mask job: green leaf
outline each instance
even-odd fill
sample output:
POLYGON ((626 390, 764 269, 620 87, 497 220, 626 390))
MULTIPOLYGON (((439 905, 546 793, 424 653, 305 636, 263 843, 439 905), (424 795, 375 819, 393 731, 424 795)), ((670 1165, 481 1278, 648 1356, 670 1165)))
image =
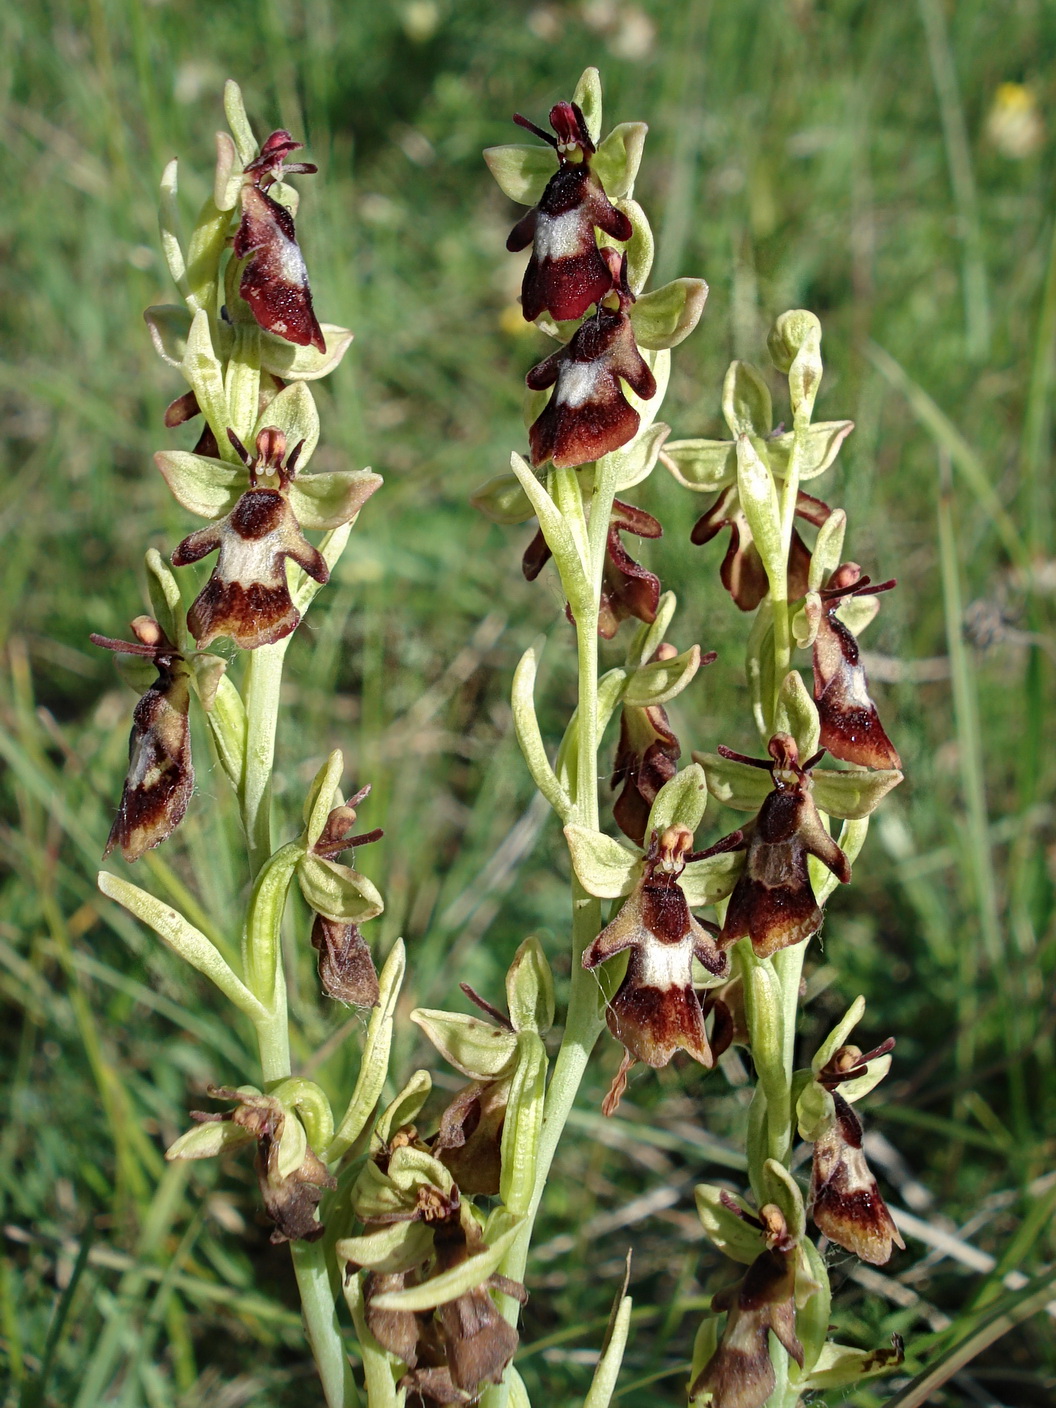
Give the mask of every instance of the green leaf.
POLYGON ((342 1157, 358 1139, 373 1111, 387 1078, 394 1014, 406 966, 405 948, 402 940, 397 939, 379 975, 379 999, 371 1014, 355 1089, 332 1142, 324 1156, 326 1162, 332 1164, 342 1157))
POLYGON ((344 767, 342 750, 333 750, 315 775, 302 808, 302 814, 306 829, 303 841, 305 850, 312 850, 319 840, 331 810, 341 802, 338 791, 344 767))
POLYGON ((793 1361, 789 1365, 789 1372, 793 1382, 800 1381, 810 1374, 825 1349, 831 1309, 831 1294, 827 1269, 815 1245, 805 1237, 800 1243, 799 1252, 806 1262, 810 1277, 820 1287, 803 1304, 799 1304, 798 1288, 800 1279, 797 1275, 797 1297, 796 1332, 803 1346, 804 1358, 802 1371, 793 1361))
POLYGON ((297 870, 298 881, 305 901, 312 910, 335 922, 361 924, 380 915, 384 909, 383 898, 371 880, 352 868, 331 860, 309 854, 303 856, 297 870))
POLYGON ((860 770, 844 770, 814 769, 811 774, 815 802, 822 811, 844 820, 860 820, 869 816, 889 792, 903 780, 903 774, 896 769, 860 770))
POLYGON ((179 223, 178 178, 178 162, 172 159, 164 168, 160 184, 159 211, 159 231, 163 254, 172 279, 182 296, 186 298, 189 292, 186 275, 186 264, 178 233, 179 223))
POLYGON ((646 830, 647 837, 654 831, 662 833, 670 826, 683 826, 695 834, 703 817, 707 801, 707 782, 702 768, 694 763, 680 771, 661 788, 652 805, 646 830))
POLYGON ((798 461, 800 482, 808 481, 820 475, 831 466, 843 442, 855 427, 852 421, 818 422, 795 431, 767 438, 766 448, 771 467, 776 476, 783 477, 787 474, 792 448, 798 434, 798 461))
POLYGON ((173 367, 182 368, 186 352, 191 325, 191 315, 184 305, 155 305, 147 308, 143 314, 155 349, 160 357, 173 367))
POLYGON ((602 90, 600 74, 596 67, 590 66, 584 70, 577 84, 572 100, 581 109, 591 142, 597 147, 600 134, 602 118, 602 90))
POLYGON ((587 892, 599 898, 614 899, 630 894, 641 868, 641 852, 627 850, 619 841, 601 833, 570 823, 563 829, 576 873, 587 892))
POLYGON ((511 467, 532 505, 547 543, 556 562, 564 589, 574 608, 583 606, 590 591, 586 577, 585 566, 570 528, 547 489, 542 485, 529 464, 516 452, 511 457, 511 467))
POLYGON ((835 509, 819 529, 812 554, 808 580, 809 590, 816 592, 821 590, 842 560, 842 553, 847 521, 846 514, 842 509, 835 509))
POLYGON ((715 493, 734 482, 737 472, 736 446, 734 442, 699 439, 666 442, 661 455, 662 461, 677 481, 685 487, 696 492, 715 493))
POLYGON ((258 146, 247 116, 240 86, 236 81, 228 79, 224 87, 224 105, 225 115, 234 138, 239 160, 243 167, 256 158, 258 146))
POLYGON ((788 722, 788 729, 795 739, 801 759, 809 759, 817 751, 820 734, 820 722, 817 707, 807 689, 799 672, 793 669, 784 677, 779 694, 779 708, 783 709, 788 722))
POLYGON ((285 845, 272 855, 262 868, 255 882, 245 916, 243 946, 246 980, 268 1009, 273 1006, 278 990, 281 960, 281 927, 293 874, 304 853, 302 843, 295 842, 285 845))
POLYGON ((435 1308, 479 1287, 498 1270, 520 1232, 520 1218, 489 1247, 449 1270, 431 1278, 422 1284, 399 1291, 388 1292, 374 1298, 373 1305, 376 1309, 420 1312, 435 1308))
POLYGON ((706 1235, 716 1248, 731 1259, 744 1265, 751 1265, 766 1247, 760 1227, 747 1221, 725 1204, 724 1200, 731 1201, 750 1218, 756 1219, 755 1211, 741 1198, 715 1185, 700 1184, 694 1190, 697 1212, 706 1235))
POLYGON ((217 155, 214 175, 213 202, 219 211, 232 211, 238 202, 243 181, 243 169, 244 163, 240 161, 234 140, 227 132, 219 131, 216 135, 216 149, 217 155))
POLYGON ((470 503, 493 522, 505 526, 518 525, 534 517, 534 510, 516 476, 508 473, 492 477, 471 496, 470 503))
POLYGON ((769 388, 757 369, 748 362, 736 360, 731 363, 724 380, 722 402, 724 416, 735 440, 747 435, 762 438, 769 436, 772 423, 772 402, 769 388))
POLYGON ((530 144, 509 144, 485 149, 482 155, 489 170, 504 194, 518 203, 533 206, 537 204, 547 184, 558 168, 558 160, 553 147, 530 144))
POLYGON ((270 427, 278 429, 285 434, 288 454, 292 452, 299 443, 304 442, 297 463, 300 472, 309 462, 318 442, 320 431, 319 416, 311 391, 303 381, 297 381, 285 387, 274 396, 260 413, 252 432, 253 441, 263 429, 270 427))
POLYGON ((700 667, 700 647, 694 644, 687 651, 670 659, 653 661, 641 666, 630 676, 623 697, 623 704, 638 707, 648 707, 662 704, 677 696, 689 685, 700 667))
POLYGON ((681 278, 641 297, 632 307, 629 314, 637 342, 640 347, 656 350, 677 346, 694 330, 702 314, 708 293, 708 285, 701 279, 681 278))
POLYGON ((237 793, 242 785, 242 776, 245 753, 246 725, 245 707, 237 689, 226 674, 218 680, 216 693, 206 717, 220 764, 232 787, 237 793))
POLYGON ((472 1080, 492 1080, 512 1072, 518 1053, 518 1038, 514 1032, 469 1015, 434 1009, 415 1008, 409 1016, 424 1032, 445 1060, 472 1080))
POLYGON ((729 807, 751 813, 757 812, 774 785, 770 773, 724 757, 718 754, 693 752, 693 759, 703 767, 706 776, 708 789, 712 796, 729 807))
POLYGON ((781 538, 781 514, 775 483, 770 469, 757 452, 748 434, 743 432, 737 439, 738 490, 741 507, 748 521, 773 592, 778 592, 783 600, 787 590, 787 564, 781 538))
POLYGON ((422 1264, 433 1253, 433 1231, 423 1222, 397 1222, 365 1235, 341 1239, 335 1243, 335 1252, 340 1260, 384 1274, 399 1274, 422 1264))
POLYGON ((553 974, 540 941, 534 936, 529 936, 520 945, 506 974, 506 993, 511 1022, 517 1031, 531 1031, 544 1036, 553 1025, 555 1013, 555 996, 553 974))
POLYGON ((201 517, 213 520, 221 518, 231 511, 238 499, 249 487, 249 478, 245 468, 183 450, 155 452, 154 461, 174 498, 187 511, 201 517))
MULTIPOLYGON (((828 1341, 823 1345, 811 1370, 802 1377, 799 1385, 805 1390, 843 1389, 864 1379, 888 1373, 903 1362, 903 1352, 899 1346, 868 1351, 828 1341)), ((939 1384, 943 1379, 931 1380, 927 1394, 923 1397, 912 1396, 888 1401, 888 1408, 897 1403, 921 1405, 931 1400, 930 1388, 939 1384)), ((950 1370, 950 1376, 957 1371, 955 1364, 950 1370)), ((924 1382, 927 1376, 921 1374, 919 1381, 924 1382)), ((790 1374, 796 1367, 790 1364, 790 1374)))
POLYGON ((743 852, 731 852, 689 862, 685 867, 678 882, 689 905, 695 907, 716 903, 730 895, 743 868, 745 858, 743 852))
POLYGON ((605 1345, 591 1381, 591 1385, 584 1402, 583 1408, 608 1408, 614 1394, 630 1329, 633 1302, 630 1296, 624 1295, 619 1298, 610 1321, 605 1345))
POLYGON ((262 330, 260 340, 260 364, 262 369, 284 380, 300 382, 319 379, 331 373, 339 365, 353 340, 353 333, 349 329, 329 323, 320 323, 326 350, 321 352, 313 346, 299 346, 262 330))
POLYGON ((536 1181, 539 1144, 543 1123, 547 1065, 546 1051, 541 1039, 534 1031, 526 1030, 517 1036, 518 1057, 509 1096, 501 1143, 500 1197, 505 1207, 517 1217, 527 1215, 531 1205, 536 1181))
POLYGON ((565 821, 571 816, 573 809, 571 799, 550 764, 540 731, 534 703, 534 688, 537 664, 536 647, 532 646, 522 656, 514 675, 511 703, 516 736, 527 766, 537 787, 560 818, 565 821))
POLYGON ((649 126, 642 122, 624 122, 613 128, 599 145, 590 165, 599 178, 610 201, 632 198, 649 126))
POLYGON ((866 1010, 866 1001, 863 995, 859 995, 847 1010, 840 1022, 836 1025, 819 1048, 811 1062, 811 1069, 815 1074, 828 1064, 837 1050, 846 1044, 848 1036, 861 1020, 866 1010))
MULTIPOLYGON (((775 1203, 782 1211, 791 1237, 798 1242, 804 1238, 806 1227, 806 1211, 801 1190, 790 1172, 778 1160, 771 1158, 765 1161, 763 1168, 763 1188, 767 1202, 775 1203)), ((761 970, 757 968, 753 970, 753 977, 761 970)))
MULTIPOLYGON (((223 459, 227 457, 224 446, 230 448, 225 434, 230 421, 222 367, 212 345, 209 316, 203 308, 195 313, 188 335, 182 369, 195 394, 200 407, 214 433, 223 459)), ((230 449, 230 458, 234 461, 235 451, 230 449)))
POLYGON ((385 1149, 391 1141, 393 1134, 401 1128, 413 1123, 432 1091, 432 1078, 427 1070, 419 1069, 412 1076, 397 1096, 383 1111, 376 1124, 373 1139, 380 1149, 385 1149))

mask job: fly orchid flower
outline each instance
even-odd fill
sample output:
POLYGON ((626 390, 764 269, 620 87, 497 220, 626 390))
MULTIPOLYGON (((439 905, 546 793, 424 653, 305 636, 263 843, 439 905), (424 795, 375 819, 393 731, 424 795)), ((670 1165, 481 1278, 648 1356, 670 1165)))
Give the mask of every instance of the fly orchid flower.
POLYGON ((220 636, 230 637, 240 648, 251 649, 275 643, 290 634, 300 622, 300 613, 293 603, 287 582, 286 559, 291 557, 308 575, 323 585, 329 580, 329 569, 321 553, 306 540, 287 500, 288 488, 295 474, 300 444, 287 457, 285 436, 279 429, 265 428, 256 439, 256 457, 252 459, 232 430, 227 435, 249 470, 251 486, 224 518, 186 537, 170 558, 174 566, 190 565, 219 549, 219 558, 210 578, 188 611, 188 626, 201 649, 220 636), (257 480, 260 473, 279 477, 276 488, 259 486, 257 480))
MULTIPOLYGON (((729 544, 720 569, 720 580, 738 607, 745 612, 755 610, 770 589, 767 574, 750 526, 740 503, 737 483, 724 488, 713 504, 697 521, 691 533, 691 541, 698 546, 709 542, 724 528, 730 528, 729 544)), ((795 602, 807 592, 811 555, 798 531, 793 529, 788 562, 788 599, 795 602)), ((830 507, 800 490, 796 502, 796 515, 818 527, 831 515, 830 507)))
POLYGON ((139 656, 154 666, 158 676, 141 698, 135 710, 129 744, 129 767, 117 813, 104 852, 105 858, 116 846, 130 863, 167 839, 182 821, 194 787, 189 724, 190 672, 183 658, 153 618, 140 615, 131 624, 137 640, 133 644, 92 633, 91 643, 119 654, 139 656))
POLYGON ((609 297, 598 303, 597 311, 582 323, 568 342, 530 370, 525 382, 533 392, 555 387, 552 395, 529 430, 532 464, 537 468, 552 460, 556 467, 571 467, 593 461, 625 445, 639 431, 640 415, 627 400, 621 384, 625 381, 636 395, 647 401, 657 393, 656 379, 639 351, 628 310, 636 300, 627 282, 627 257, 610 248, 598 253, 607 271, 609 297))
POLYGON ((286 155, 302 147, 285 131, 277 130, 266 139, 257 158, 243 168, 247 179, 241 191, 241 220, 232 245, 236 259, 247 261, 241 273, 239 291, 259 325, 266 331, 298 346, 311 346, 321 353, 326 351, 326 342, 314 311, 306 266, 296 239, 294 220, 289 210, 270 195, 267 188, 290 174, 313 174, 318 167, 308 163, 285 164, 286 155))
POLYGON ((519 114, 513 120, 554 148, 560 165, 547 184, 538 204, 516 224, 507 241, 507 250, 517 252, 532 244, 532 255, 522 283, 522 309, 525 319, 531 323, 545 310, 558 320, 577 319, 609 292, 612 277, 596 241, 595 226, 620 243, 631 239, 632 227, 629 217, 612 205, 590 163, 595 152, 582 111, 576 103, 561 102, 552 108, 548 119, 556 134, 555 138, 519 114))
POLYGON ((800 766, 797 745, 790 735, 778 732, 769 741, 770 761, 750 759, 720 745, 718 752, 722 757, 771 772, 774 788, 765 798, 754 821, 745 828, 741 844, 747 848, 746 864, 730 898, 718 944, 725 950, 739 938, 750 937, 756 956, 763 958, 810 937, 822 924, 822 911, 816 900, 809 873, 808 856, 814 855, 843 883, 850 881, 851 867, 843 851, 826 830, 812 796, 811 769, 822 756, 823 749, 800 766))
MULTIPOLYGON (((311 933, 311 945, 319 952, 318 970, 323 992, 337 1001, 357 1007, 374 1007, 379 999, 379 982, 370 949, 363 937, 357 923, 316 912, 311 933)), ((349 872, 347 867, 334 864, 341 852, 378 841, 384 834, 380 827, 359 835, 349 835, 357 816, 355 808, 371 791, 369 783, 342 805, 331 810, 311 853, 316 858, 332 864, 335 872, 349 872)))
POLYGON ((820 742, 836 759, 871 768, 900 769, 900 757, 885 732, 868 691, 868 683, 855 636, 836 614, 841 604, 850 597, 887 591, 896 585, 892 579, 874 587, 856 563, 845 563, 833 573, 826 588, 821 591, 822 608, 813 648, 814 692, 820 723, 820 742))
POLYGON ((685 826, 673 826, 652 838, 640 878, 614 920, 587 946, 581 965, 589 970, 628 948, 631 952, 626 974, 605 1015, 611 1033, 626 1047, 624 1059, 602 1107, 605 1114, 613 1114, 625 1089, 629 1068, 638 1060, 658 1069, 667 1065, 676 1051, 682 1049, 708 1069, 714 1066, 717 1054, 709 1043, 700 1001, 693 984, 692 960, 699 961, 710 974, 726 975, 730 963, 707 928, 694 918, 678 881, 687 863, 712 852, 691 853, 693 835, 685 826))

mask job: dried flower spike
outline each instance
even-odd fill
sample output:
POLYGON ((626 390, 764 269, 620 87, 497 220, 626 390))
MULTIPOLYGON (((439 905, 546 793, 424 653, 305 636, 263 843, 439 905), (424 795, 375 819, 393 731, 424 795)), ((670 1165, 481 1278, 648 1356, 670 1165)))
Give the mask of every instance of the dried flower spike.
POLYGON ((821 594, 823 606, 813 649, 814 691, 821 726, 820 743, 837 759, 875 769, 899 769, 902 761, 882 726, 875 706, 868 692, 868 683, 855 636, 835 613, 848 597, 887 591, 895 586, 893 579, 874 587, 856 563, 845 563, 835 571, 821 594))
POLYGON ((235 258, 248 260, 241 274, 239 291, 261 328, 299 346, 312 346, 322 354, 326 349, 325 340, 314 311, 306 266, 297 242, 293 215, 269 194, 265 188, 289 174, 312 174, 318 169, 307 163, 284 164, 286 155, 302 146, 281 130, 271 133, 262 146, 260 155, 243 169, 248 179, 241 192, 242 218, 232 246, 235 258))
POLYGON ((632 226, 628 216, 614 208, 589 163, 595 151, 578 104, 562 102, 552 107, 549 120, 558 137, 552 136, 518 114, 513 121, 537 135, 556 150, 560 166, 550 179, 538 204, 516 224, 507 241, 507 250, 517 252, 532 244, 533 252, 522 283, 522 312, 530 323, 546 310, 557 320, 577 319, 610 290, 611 276, 596 242, 595 226, 622 243, 632 238, 632 226))
POLYGON ((611 248, 601 251, 615 307, 609 307, 609 299, 599 303, 596 312, 579 327, 569 342, 531 369, 525 378, 529 389, 538 391, 554 386, 553 394, 529 430, 532 464, 537 468, 549 461, 562 468, 591 462, 629 442, 639 430, 640 415, 627 401, 620 381, 626 381, 636 395, 647 401, 656 394, 656 379, 639 351, 627 309, 635 302, 626 277, 626 257, 611 248))
POLYGON ((780 733, 773 735, 768 746, 771 761, 749 759, 720 745, 720 755, 772 772, 774 786, 751 825, 745 829, 747 852, 745 867, 733 891, 718 942, 724 950, 736 940, 749 936, 757 957, 765 957, 810 937, 822 924, 822 911, 816 900, 809 875, 808 856, 814 855, 843 883, 850 881, 851 869, 846 856, 824 827, 811 794, 810 770, 821 756, 820 752, 800 766, 797 747, 791 735, 780 733))
POLYGON ((225 635, 243 649, 253 649, 282 640, 298 626, 301 617, 289 593, 285 561, 291 557, 311 578, 325 585, 330 573, 322 554, 306 540, 287 500, 287 488, 295 473, 300 444, 286 457, 285 435, 276 428, 265 428, 256 439, 257 456, 252 459, 232 430, 227 434, 249 469, 251 487, 224 518, 186 537, 171 555, 174 567, 193 563, 219 549, 219 558, 211 576, 188 612, 188 625, 200 648, 225 635), (278 487, 257 487, 257 477, 261 473, 278 476, 278 487))
POLYGON ((636 1060, 657 1068, 666 1066, 680 1048, 709 1069, 716 1059, 706 1033, 700 1000, 693 985, 692 963, 695 957, 711 974, 724 975, 729 969, 729 958, 719 950, 712 935, 692 914, 678 881, 692 850, 692 835, 685 827, 675 826, 653 837, 640 880, 614 920, 596 937, 583 954, 582 966, 589 970, 625 949, 631 950, 626 974, 605 1015, 610 1031, 626 1048, 625 1057, 602 1108, 606 1115, 614 1112, 625 1088, 627 1072, 636 1060))
POLYGON ((129 745, 129 767, 117 813, 104 852, 104 858, 117 846, 126 860, 132 862, 167 839, 182 821, 194 787, 189 724, 190 673, 184 660, 152 617, 140 616, 131 623, 136 643, 119 641, 92 633, 92 643, 117 653, 139 656, 150 662, 157 671, 157 680, 145 691, 134 712, 129 745))

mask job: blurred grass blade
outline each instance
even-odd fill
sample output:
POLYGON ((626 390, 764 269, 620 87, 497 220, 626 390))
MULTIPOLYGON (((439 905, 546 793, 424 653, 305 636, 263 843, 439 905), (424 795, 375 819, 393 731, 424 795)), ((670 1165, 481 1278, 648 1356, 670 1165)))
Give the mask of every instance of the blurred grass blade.
POLYGON ((68 1282, 57 1304, 48 1331, 39 1372, 25 1382, 19 1401, 20 1408, 38 1408, 45 1403, 47 1384, 55 1357, 71 1307, 82 1277, 87 1267, 96 1229, 93 1217, 88 1217, 77 1258, 68 1282))

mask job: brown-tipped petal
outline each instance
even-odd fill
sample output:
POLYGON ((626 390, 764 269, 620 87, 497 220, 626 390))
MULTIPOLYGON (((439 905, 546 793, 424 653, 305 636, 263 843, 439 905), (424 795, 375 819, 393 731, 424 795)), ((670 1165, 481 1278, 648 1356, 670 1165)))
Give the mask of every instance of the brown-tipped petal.
POLYGON ((194 776, 191 758, 189 714, 189 673, 182 659, 176 655, 157 662, 158 678, 141 698, 134 712, 129 745, 129 767, 118 810, 107 841, 104 857, 117 846, 126 860, 132 862, 167 839, 183 819, 193 791, 194 776))
POLYGON ((245 185, 242 192, 242 219, 234 241, 235 258, 249 257, 240 280, 240 292, 261 328, 297 345, 314 347, 321 353, 326 351, 325 340, 314 311, 305 263, 297 242, 293 217, 288 210, 255 185, 245 185))
POLYGON ((815 1143, 810 1195, 812 1216, 816 1225, 832 1241, 873 1265, 884 1265, 890 1259, 893 1244, 904 1249, 904 1243, 885 1204, 862 1149, 862 1127, 850 1106, 838 1093, 833 1093, 837 1116, 830 1129, 815 1143))
POLYGON ((379 995, 379 983, 370 950, 356 924, 335 922, 317 914, 311 931, 311 944, 319 953, 319 978, 324 991, 330 997, 345 1004, 361 1007, 377 1006, 379 995))
POLYGON ((868 683, 855 636, 830 608, 822 614, 813 650, 814 690, 821 726, 820 743, 836 758, 856 765, 879 769, 897 769, 901 767, 900 758, 882 726, 875 706, 868 692, 868 683))

